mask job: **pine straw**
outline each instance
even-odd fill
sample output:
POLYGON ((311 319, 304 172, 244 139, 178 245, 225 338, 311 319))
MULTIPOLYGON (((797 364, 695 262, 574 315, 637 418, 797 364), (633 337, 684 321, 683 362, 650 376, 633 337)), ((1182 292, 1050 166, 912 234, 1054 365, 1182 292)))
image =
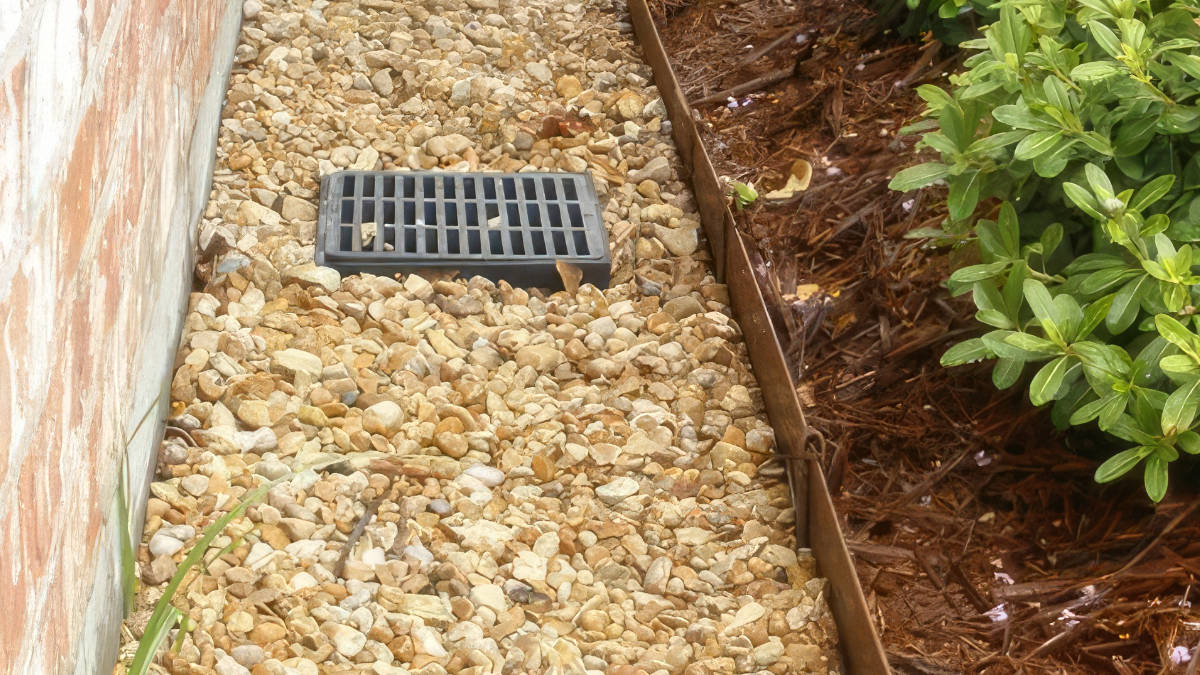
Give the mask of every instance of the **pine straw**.
POLYGON ((1200 641, 1200 612, 1191 609, 1192 585, 1200 571, 1200 521, 1193 476, 1177 475, 1171 496, 1156 508, 1148 503, 1137 480, 1099 487, 1090 479, 1098 460, 1114 450, 1102 436, 1053 431, 1044 412, 1030 408, 1020 387, 996 392, 983 365, 946 371, 936 361, 949 344, 977 331, 968 301, 949 298, 941 287, 951 260, 902 236, 912 228, 934 226, 942 219, 941 195, 928 191, 914 197, 889 192, 885 184, 896 169, 911 163, 913 138, 897 134, 921 109, 913 88, 923 82, 943 83, 959 57, 951 49, 894 40, 862 4, 823 0, 794 5, 772 0, 751 0, 734 4, 659 0, 655 5, 664 39, 686 94, 694 101, 782 68, 794 67, 799 76, 743 98, 735 109, 720 103, 701 106, 705 139, 719 172, 766 190, 780 186, 791 162, 802 157, 814 166, 813 183, 796 204, 754 207, 740 214, 740 225, 759 242, 764 275, 794 361, 809 422, 824 437, 826 469, 865 590, 879 620, 888 654, 897 672, 1181 672, 1188 666, 1171 664, 1169 652, 1180 645, 1191 652, 1200 641), (749 65, 738 64, 754 49, 786 34, 801 34, 749 65), (998 606, 1008 618, 996 622, 987 613, 998 606))

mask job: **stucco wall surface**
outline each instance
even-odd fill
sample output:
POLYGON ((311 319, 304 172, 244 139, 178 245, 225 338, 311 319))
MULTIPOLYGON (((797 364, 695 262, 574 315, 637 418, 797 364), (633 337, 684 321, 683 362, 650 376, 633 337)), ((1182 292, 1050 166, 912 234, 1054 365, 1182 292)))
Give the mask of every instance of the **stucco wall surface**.
POLYGON ((206 200, 221 100, 237 34, 241 0, 0 0, 0 673, 94 673, 112 667, 121 615, 119 531, 140 526, 147 478, 157 446, 173 358, 190 283, 194 222, 206 200), (134 525, 118 522, 117 480, 126 473, 134 525))

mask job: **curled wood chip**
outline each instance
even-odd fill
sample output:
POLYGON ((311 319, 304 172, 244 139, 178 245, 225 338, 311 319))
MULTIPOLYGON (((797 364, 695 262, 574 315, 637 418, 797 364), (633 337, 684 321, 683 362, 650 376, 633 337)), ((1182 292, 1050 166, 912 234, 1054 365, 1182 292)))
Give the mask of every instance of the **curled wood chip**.
POLYGON ((782 188, 768 192, 762 196, 765 200, 782 201, 792 199, 809 187, 812 174, 812 167, 805 159, 797 159, 792 163, 786 183, 782 188))
POLYGON ((576 295, 582 278, 582 270, 577 266, 562 260, 556 260, 556 268, 563 282, 565 290, 571 295, 576 295))

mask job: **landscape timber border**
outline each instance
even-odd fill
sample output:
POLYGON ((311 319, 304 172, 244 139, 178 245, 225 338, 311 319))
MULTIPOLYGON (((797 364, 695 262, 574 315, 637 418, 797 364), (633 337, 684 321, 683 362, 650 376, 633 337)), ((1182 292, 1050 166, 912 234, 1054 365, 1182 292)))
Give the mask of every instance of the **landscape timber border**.
POLYGON ((808 429, 785 356, 754 273, 749 248, 737 228, 723 189, 695 124, 691 108, 681 90, 645 0, 627 0, 635 36, 651 69, 671 123, 671 132, 694 192, 718 280, 728 284, 732 309, 744 335, 753 371, 762 391, 766 412, 775 431, 776 451, 786 468, 794 507, 797 546, 810 548, 822 576, 829 580, 828 602, 836 623, 841 654, 848 673, 855 675, 878 675, 891 672, 843 536, 817 455, 808 449, 808 429))

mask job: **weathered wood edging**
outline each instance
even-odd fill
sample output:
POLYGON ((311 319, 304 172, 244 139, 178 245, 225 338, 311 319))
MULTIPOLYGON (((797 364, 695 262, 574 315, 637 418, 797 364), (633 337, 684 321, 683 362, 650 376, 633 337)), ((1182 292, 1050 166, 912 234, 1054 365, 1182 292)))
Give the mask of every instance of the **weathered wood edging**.
POLYGON ((807 448, 808 430, 790 373, 753 270, 748 247, 737 229, 725 195, 693 119, 690 106, 680 88, 645 0, 629 0, 628 4, 637 41, 642 48, 668 112, 672 134, 694 191, 718 279, 728 283, 732 308, 744 334, 752 366, 763 395, 765 408, 775 432, 777 450, 786 463, 796 517, 797 545, 810 547, 819 567, 819 573, 830 581, 830 594, 828 599, 839 633, 842 656, 850 674, 875 675, 889 672, 886 657, 843 537, 819 462, 807 448))

